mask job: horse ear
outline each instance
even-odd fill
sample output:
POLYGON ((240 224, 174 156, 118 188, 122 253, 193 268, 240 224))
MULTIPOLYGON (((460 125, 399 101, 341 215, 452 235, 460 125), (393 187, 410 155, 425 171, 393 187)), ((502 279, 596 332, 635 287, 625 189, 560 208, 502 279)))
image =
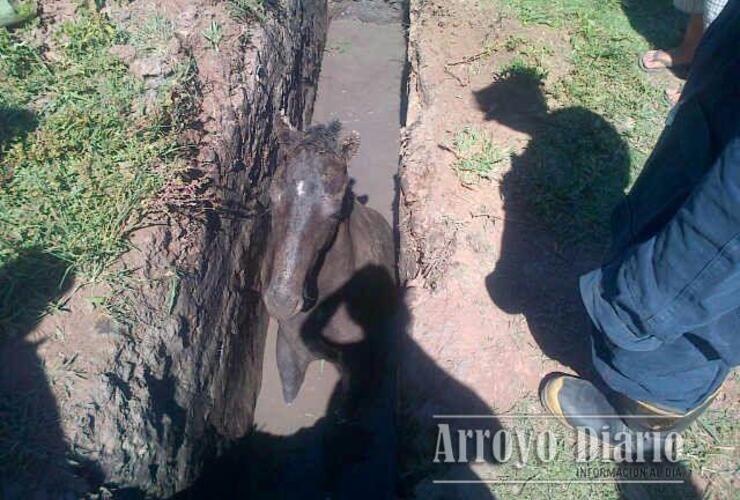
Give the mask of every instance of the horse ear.
POLYGON ((280 145, 289 147, 298 143, 300 139, 300 133, 291 125, 289 119, 282 112, 276 120, 276 128, 278 140, 280 145))
POLYGON ((347 162, 356 155, 360 145, 360 136, 356 131, 352 131, 349 135, 342 140, 340 145, 342 153, 344 157, 347 162))

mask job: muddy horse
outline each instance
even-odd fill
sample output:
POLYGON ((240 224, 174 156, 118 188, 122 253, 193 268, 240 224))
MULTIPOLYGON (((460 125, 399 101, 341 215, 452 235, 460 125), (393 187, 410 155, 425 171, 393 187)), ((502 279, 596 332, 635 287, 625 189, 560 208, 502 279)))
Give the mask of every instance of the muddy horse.
POLYGON ((326 125, 316 125, 303 132, 292 129, 284 122, 279 123, 280 156, 270 190, 271 229, 263 271, 264 301, 268 311, 279 323, 276 353, 284 400, 289 403, 295 399, 302 385, 308 365, 314 360, 326 359, 337 364, 342 375, 342 385, 347 392, 366 390, 377 378, 390 332, 390 321, 397 303, 394 247, 392 231, 387 221, 377 212, 365 206, 355 199, 348 174, 348 163, 359 147, 359 137, 354 133, 340 139, 341 125, 336 121, 326 125))

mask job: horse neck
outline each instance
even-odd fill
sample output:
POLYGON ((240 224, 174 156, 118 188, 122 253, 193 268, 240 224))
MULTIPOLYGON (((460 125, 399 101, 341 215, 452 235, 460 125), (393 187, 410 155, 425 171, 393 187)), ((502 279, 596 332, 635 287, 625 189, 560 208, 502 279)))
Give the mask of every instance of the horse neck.
POLYGON ((350 228, 354 210, 348 216, 339 221, 336 235, 331 245, 326 251, 319 272, 319 293, 323 295, 345 281, 354 271, 355 257, 355 253, 352 233, 350 228))
POLYGON ((333 253, 353 254, 353 242, 351 228, 351 220, 354 210, 345 217, 340 220, 338 224, 336 236, 329 251, 333 253))

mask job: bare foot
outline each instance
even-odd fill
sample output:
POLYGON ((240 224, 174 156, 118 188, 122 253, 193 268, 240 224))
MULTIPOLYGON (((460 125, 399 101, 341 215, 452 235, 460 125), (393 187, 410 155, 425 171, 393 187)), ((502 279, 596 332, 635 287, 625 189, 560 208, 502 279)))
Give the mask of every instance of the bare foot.
POLYGON ((703 18, 701 14, 691 14, 681 45, 671 50, 651 50, 646 52, 642 57, 640 61, 640 66, 646 71, 652 71, 670 68, 675 68, 689 65, 693 59, 697 47, 702 37, 704 29, 703 22, 703 18))

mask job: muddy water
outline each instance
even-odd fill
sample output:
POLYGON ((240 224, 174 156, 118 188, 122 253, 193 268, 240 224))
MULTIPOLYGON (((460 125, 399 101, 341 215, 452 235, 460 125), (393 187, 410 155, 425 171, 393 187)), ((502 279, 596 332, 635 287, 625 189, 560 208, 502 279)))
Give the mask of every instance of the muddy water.
POLYGON ((401 76, 402 76, 405 53, 403 34, 399 23, 380 24, 363 22, 353 17, 335 19, 331 24, 325 57, 323 62, 318 95, 313 122, 325 122, 335 118, 341 120, 345 128, 358 131, 361 138, 360 151, 350 164, 350 174, 356 181, 354 188, 356 194, 368 197, 368 205, 377 210, 392 222, 392 209, 395 191, 394 178, 398 168, 401 76))

